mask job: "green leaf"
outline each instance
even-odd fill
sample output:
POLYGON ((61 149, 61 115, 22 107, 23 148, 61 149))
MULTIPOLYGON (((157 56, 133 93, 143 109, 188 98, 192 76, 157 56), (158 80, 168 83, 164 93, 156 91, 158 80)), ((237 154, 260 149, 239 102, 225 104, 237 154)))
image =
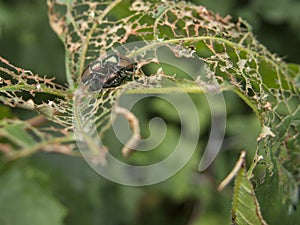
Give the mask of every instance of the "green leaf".
POLYGON ((10 108, 6 106, 0 105, 0 119, 9 118, 13 117, 12 116, 12 114, 10 108))
POLYGON ((13 167, 13 168, 1 174, 0 179, 0 224, 19 225, 62 225, 64 216, 66 215, 66 209, 43 187, 37 181, 39 176, 36 171, 30 168, 23 168, 13 167))
MULTIPOLYGON (((286 190, 284 189, 292 185, 286 185, 282 183, 280 185, 279 176, 276 172, 272 177, 267 173, 265 179, 262 184, 258 185, 255 191, 257 198, 260 203, 261 211, 267 221, 271 224, 278 224, 278 221, 280 221, 279 224, 297 224, 300 220, 300 214, 294 211, 296 208, 292 209, 290 202, 283 203, 282 198, 285 194, 286 190), (289 213, 286 212, 289 211, 289 213)), ((279 171, 286 174, 281 175, 281 179, 287 183, 293 181, 289 180, 291 176, 288 178, 286 172, 288 171, 279 171)), ((296 203, 298 200, 298 189, 296 189, 295 197, 296 203)), ((299 208, 300 204, 296 204, 293 206, 299 208)))
MULTIPOLYGON (((19 158, 30 155, 41 150, 53 152, 58 152, 68 154, 72 154, 72 151, 75 147, 72 142, 74 140, 73 136, 68 134, 69 133, 64 132, 62 136, 59 128, 39 129, 32 126, 40 121, 26 121, 7 119, 3 119, 5 120, 0 120, 0 136, 1 140, 5 143, 6 148, 2 148, 7 157, 7 159, 11 160, 19 158)), ((39 117, 36 119, 44 121, 44 117, 39 117)), ((0 149, 2 147, 0 144, 0 149)), ((73 154, 76 155, 76 153, 73 154)))
POLYGON ((237 174, 235 181, 234 193, 233 197, 232 210, 232 220, 233 224, 240 225, 258 225, 260 224, 265 225, 267 224, 264 220, 261 214, 259 204, 255 195, 253 187, 250 181, 247 176, 247 172, 245 166, 245 161, 243 161, 242 165, 237 174))
POLYGON ((21 124, 10 124, 4 127, 3 131, 6 132, 6 135, 15 142, 18 143, 19 143, 20 146, 29 147, 35 144, 35 141, 32 136, 31 136, 27 133, 25 129, 26 129, 25 124, 19 123, 21 124))

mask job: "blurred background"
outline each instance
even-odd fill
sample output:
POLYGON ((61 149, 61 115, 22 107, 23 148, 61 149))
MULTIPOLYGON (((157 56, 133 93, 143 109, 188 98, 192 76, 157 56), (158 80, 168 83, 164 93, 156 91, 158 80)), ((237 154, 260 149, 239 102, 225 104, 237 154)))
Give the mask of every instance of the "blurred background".
MULTIPOLYGON (((227 116, 227 122, 226 135, 222 150, 212 165, 205 171, 200 174, 197 170, 200 156, 209 132, 209 112, 207 106, 199 105, 199 116, 202 132, 199 142, 200 151, 196 153, 187 165, 173 177, 162 183, 144 187, 129 187, 116 184, 101 177, 90 168, 83 159, 70 157, 62 155, 42 153, 7 164, 0 161, 0 225, 6 224, 6 218, 13 218, 14 224, 28 225, 32 221, 40 221, 39 225, 52 224, 62 224, 75 225, 79 224, 96 225, 102 224, 109 225, 186 225, 194 225, 229 224, 231 220, 230 216, 232 192, 232 184, 221 193, 217 192, 217 186, 231 170, 239 156, 241 150, 247 149, 248 160, 253 157, 256 145, 256 138, 260 131, 259 124, 254 114, 235 94, 225 92, 227 116)), ((36 0, 0 0, 0 55, 19 67, 30 70, 41 75, 55 76, 58 83, 65 84, 64 51, 63 45, 51 29, 48 22, 46 1, 36 0)), ((234 21, 241 17, 250 23, 257 38, 261 42, 272 52, 277 54, 289 62, 300 64, 299 50, 300 42, 300 0, 224 0, 220 1, 202 0, 191 1, 197 5, 203 5, 222 16, 231 15, 234 21)), ((178 132, 178 118, 171 115, 172 107, 164 102, 157 100, 148 100, 148 110, 141 106, 136 109, 142 116, 140 120, 148 121, 153 115, 164 115, 171 133, 163 146, 159 147, 153 157, 165 157, 165 147, 174 142, 172 133, 178 132)), ((271 224, 277 224, 279 215, 273 215, 266 209, 262 209, 267 221, 271 224)), ((145 156, 136 156, 136 160, 140 162, 148 162, 145 156)), ((0 105, 0 111, 5 112, 6 108, 0 105)), ((108 140, 108 144, 114 144, 114 140, 108 140)), ((195 96, 195 98, 204 99, 204 96, 195 96)), ((11 113, 21 113, 17 111, 11 113)))

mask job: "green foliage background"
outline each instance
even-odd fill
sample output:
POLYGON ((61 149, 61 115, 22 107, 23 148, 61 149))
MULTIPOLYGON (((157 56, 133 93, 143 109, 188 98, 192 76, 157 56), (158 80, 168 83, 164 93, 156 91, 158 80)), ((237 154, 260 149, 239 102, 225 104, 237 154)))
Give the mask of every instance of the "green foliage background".
MULTIPOLYGON (((0 162, 0 224, 28 225, 67 224, 77 225, 82 224, 94 225, 103 224, 109 225, 170 224, 178 225, 183 224, 229 224, 231 220, 229 213, 231 209, 232 187, 228 187, 222 192, 217 192, 216 188, 221 181, 230 171, 237 159, 241 149, 247 149, 247 154, 250 160, 254 154, 257 137, 260 131, 259 124, 253 112, 235 95, 231 93, 226 93, 228 118, 227 135, 223 149, 211 167, 205 172, 200 174, 196 171, 200 156, 195 156, 187 166, 175 176, 162 183, 147 187, 129 187, 117 185, 98 176, 82 159, 58 154, 39 153, 30 157, 11 162, 0 162)), ((65 83, 64 52, 63 46, 48 24, 46 1, 37 0, 25 1, 19 0, 1 1, 0 3, 0 55, 7 59, 13 64, 42 74, 55 75, 60 83, 65 83)), ((288 61, 300 64, 298 46, 300 46, 300 22, 298 14, 300 10, 300 5, 297 1, 289 0, 255 0, 249 1, 231 0, 217 1, 202 0, 193 2, 198 5, 202 4, 215 12, 219 12, 223 16, 229 14, 236 18, 240 16, 247 20, 251 24, 258 39, 272 52, 276 52, 288 61)), ((278 199, 266 199, 261 206, 264 217, 269 224, 282 224, 282 220, 289 224, 297 224, 300 219, 298 211, 288 215, 288 206, 280 204, 278 199)), ((18 109, 11 110, 0 104, 0 117, 12 117, 16 115, 26 118, 30 115, 25 111, 18 109)), ((159 112, 162 108, 159 102, 152 102, 152 113, 165 113, 170 111, 166 106, 164 112, 159 112)), ((206 109, 202 108, 204 116, 206 109)), ((205 117, 201 121, 205 124, 205 117)), ((266 190, 271 192, 276 190, 266 190)))

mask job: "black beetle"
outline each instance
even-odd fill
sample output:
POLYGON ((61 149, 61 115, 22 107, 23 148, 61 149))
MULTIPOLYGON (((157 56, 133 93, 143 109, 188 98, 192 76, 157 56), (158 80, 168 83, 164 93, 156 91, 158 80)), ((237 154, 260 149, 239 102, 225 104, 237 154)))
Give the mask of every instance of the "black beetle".
POLYGON ((103 88, 107 88, 119 86, 125 79, 131 77, 135 72, 137 63, 133 63, 130 59, 118 53, 110 55, 105 58, 101 61, 100 60, 96 60, 89 64, 82 74, 81 79, 84 85, 89 86, 89 91, 98 91, 103 88))

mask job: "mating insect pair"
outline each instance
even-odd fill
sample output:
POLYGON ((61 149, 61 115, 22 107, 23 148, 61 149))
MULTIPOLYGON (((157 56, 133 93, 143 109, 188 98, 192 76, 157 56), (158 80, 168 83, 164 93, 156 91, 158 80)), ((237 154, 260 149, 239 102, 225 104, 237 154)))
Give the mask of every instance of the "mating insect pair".
POLYGON ((118 53, 115 53, 105 58, 101 61, 97 60, 90 63, 88 67, 84 71, 82 74, 81 79, 84 85, 88 86, 90 91, 98 91, 104 88, 115 87, 121 84, 126 78, 130 78, 135 73, 136 69, 137 63, 133 63, 130 59, 118 53))

